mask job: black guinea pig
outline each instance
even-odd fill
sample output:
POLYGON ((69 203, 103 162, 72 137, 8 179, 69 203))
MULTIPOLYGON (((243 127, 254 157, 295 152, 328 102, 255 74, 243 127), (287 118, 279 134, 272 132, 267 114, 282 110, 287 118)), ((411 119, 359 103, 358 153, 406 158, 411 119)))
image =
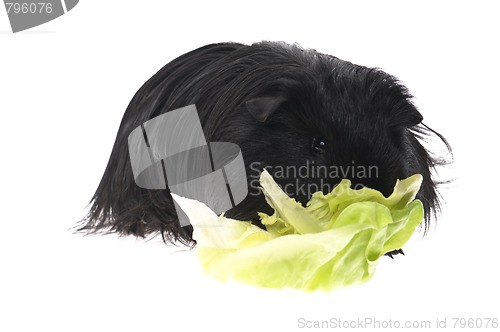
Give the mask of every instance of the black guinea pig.
POLYGON ((349 178, 355 187, 366 186, 380 190, 386 196, 391 193, 396 181, 417 173, 423 175, 423 182, 417 197, 423 202, 425 213, 424 227, 427 231, 431 215, 439 208, 436 184, 431 173, 442 159, 433 158, 419 141, 426 135, 436 135, 450 148, 444 137, 422 124, 422 116, 417 110, 407 89, 394 77, 378 69, 359 66, 319 52, 280 42, 260 42, 250 46, 236 43, 223 43, 207 45, 183 55, 167 64, 145 83, 133 97, 123 117, 105 173, 92 199, 90 212, 78 227, 83 232, 115 232, 143 237, 160 233, 165 241, 193 245, 191 226, 180 226, 169 190, 150 190, 141 188, 134 183, 127 141, 132 130, 156 116, 195 103, 207 141, 233 142, 240 147, 245 164, 249 193, 242 202, 226 212, 226 216, 259 224, 257 212, 272 212, 258 189, 259 174, 265 166, 290 196, 305 204, 314 191, 329 192, 343 178, 349 178))

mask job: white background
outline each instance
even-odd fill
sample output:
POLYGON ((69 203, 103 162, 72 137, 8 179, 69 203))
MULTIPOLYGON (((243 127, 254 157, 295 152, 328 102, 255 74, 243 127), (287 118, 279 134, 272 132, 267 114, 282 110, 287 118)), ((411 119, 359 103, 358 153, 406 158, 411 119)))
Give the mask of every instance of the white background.
MULTIPOLYGON (((0 331, 190 331, 216 328, 221 331, 295 331, 300 317, 310 320, 373 318, 380 320, 426 320, 447 319, 447 328, 453 325, 452 317, 500 318, 499 273, 498 120, 499 61, 498 38, 498 6, 491 2, 409 2, 391 1, 363 2, 305 1, 185 2, 181 5, 165 1, 81 1, 72 11, 58 19, 22 33, 12 34, 5 11, 0 8, 0 205, 0 331), (202 275, 193 251, 164 246, 159 238, 148 241, 112 236, 83 237, 72 233, 71 228, 81 218, 105 168, 123 112, 136 90, 164 64, 184 53, 207 43, 227 41, 250 43, 262 40, 280 40, 297 43, 363 65, 380 67, 403 80, 415 96, 426 123, 446 136, 454 149, 454 164, 438 172, 440 180, 455 179, 441 190, 445 203, 443 212, 426 237, 416 234, 405 248, 406 257, 381 258, 374 278, 367 284, 330 293, 303 293, 295 291, 258 289, 233 283, 220 283, 202 275)), ((432 142, 428 146, 439 153, 444 147, 432 142)))

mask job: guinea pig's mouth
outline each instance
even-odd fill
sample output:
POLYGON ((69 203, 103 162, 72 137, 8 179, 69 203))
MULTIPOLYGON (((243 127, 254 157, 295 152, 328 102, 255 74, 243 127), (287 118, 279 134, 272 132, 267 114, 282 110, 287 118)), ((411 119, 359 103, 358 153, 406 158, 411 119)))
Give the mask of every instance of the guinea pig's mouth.
POLYGON ((356 190, 365 188, 369 188, 374 189, 382 193, 386 198, 390 196, 394 187, 396 180, 391 180, 384 178, 367 178, 359 179, 355 178, 353 179, 349 179, 351 182, 351 188, 356 190))
MULTIPOLYGON (((317 178, 313 179, 295 178, 288 178, 286 179, 279 179, 276 181, 288 195, 305 205, 312 197, 317 192, 321 192, 326 195, 335 189, 335 188, 344 178, 317 178)), ((386 198, 390 196, 397 180, 385 180, 378 178, 369 178, 359 179, 345 178, 351 182, 351 189, 356 190, 360 190, 364 188, 369 188, 374 189, 382 193, 386 198)))

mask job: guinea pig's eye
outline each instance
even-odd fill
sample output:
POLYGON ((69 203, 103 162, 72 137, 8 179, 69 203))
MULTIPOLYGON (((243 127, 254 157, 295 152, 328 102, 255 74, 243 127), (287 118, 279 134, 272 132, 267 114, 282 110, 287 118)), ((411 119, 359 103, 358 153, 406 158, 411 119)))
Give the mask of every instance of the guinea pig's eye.
POLYGON ((323 138, 319 137, 315 137, 312 141, 312 151, 315 153, 320 154, 324 153, 326 148, 326 144, 323 138))

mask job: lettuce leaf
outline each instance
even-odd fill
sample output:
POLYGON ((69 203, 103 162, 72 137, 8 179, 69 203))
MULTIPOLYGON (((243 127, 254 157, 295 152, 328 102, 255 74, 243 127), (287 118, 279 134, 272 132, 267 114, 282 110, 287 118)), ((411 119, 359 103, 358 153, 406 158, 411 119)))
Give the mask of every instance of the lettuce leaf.
POLYGON ((315 193, 305 207, 284 193, 265 169, 261 174, 260 183, 267 202, 276 211, 271 215, 258 213, 267 230, 263 230, 247 221, 240 221, 217 215, 202 203, 172 194, 175 200, 187 214, 193 226, 193 237, 197 242, 197 255, 206 273, 222 281, 230 279, 257 286, 276 288, 293 288, 307 291, 328 290, 366 282, 373 276, 377 261, 384 253, 401 248, 409 239, 423 219, 423 207, 421 202, 415 198, 422 181, 422 176, 417 174, 396 183, 393 193, 387 198, 377 190, 367 188, 352 190, 350 180, 344 179, 330 194, 315 193))

